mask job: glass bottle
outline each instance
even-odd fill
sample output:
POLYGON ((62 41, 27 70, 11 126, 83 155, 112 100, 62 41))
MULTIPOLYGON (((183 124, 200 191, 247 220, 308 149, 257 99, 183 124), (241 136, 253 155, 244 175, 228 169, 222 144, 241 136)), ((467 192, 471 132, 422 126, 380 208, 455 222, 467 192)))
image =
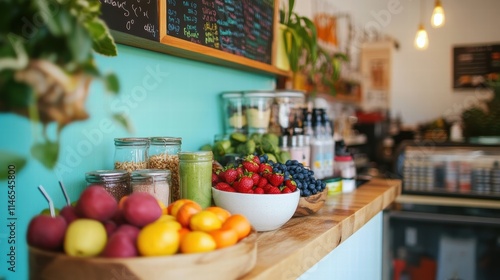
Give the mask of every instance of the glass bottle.
POLYGON ((311 148, 311 169, 314 173, 317 179, 324 179, 324 168, 325 154, 324 147, 325 149, 324 140, 324 127, 321 121, 321 110, 315 107, 312 114, 312 127, 313 133, 310 144, 311 148))
POLYGON ((98 170, 94 171, 88 172, 85 175, 85 179, 87 183, 87 186, 94 185, 100 185, 118 201, 123 197, 131 193, 130 182, 129 183, 130 178, 128 172, 124 170, 98 170))
POLYGON ((213 155, 211 151, 195 151, 191 152, 179 152, 180 192, 181 198, 190 199, 195 201, 198 203, 204 208, 211 206, 212 198, 212 193, 211 189, 212 185, 211 181, 212 175, 212 165, 213 155))
POLYGON ((178 155, 181 150, 182 138, 178 137, 151 137, 148 153, 148 169, 156 169, 169 170, 171 174, 170 191, 170 202, 177 201, 180 197, 180 186, 179 163, 179 157, 178 155))
POLYGON ((170 176, 171 174, 169 170, 157 169, 144 169, 142 170, 137 170, 132 172, 130 176, 130 183, 132 192, 145 192, 150 194, 160 201, 167 207, 170 202, 170 176))
POLYGON ((114 163, 114 169, 125 170, 130 173, 132 171, 147 168, 147 154, 149 142, 149 138, 115 138, 114 141, 115 146, 114 163))

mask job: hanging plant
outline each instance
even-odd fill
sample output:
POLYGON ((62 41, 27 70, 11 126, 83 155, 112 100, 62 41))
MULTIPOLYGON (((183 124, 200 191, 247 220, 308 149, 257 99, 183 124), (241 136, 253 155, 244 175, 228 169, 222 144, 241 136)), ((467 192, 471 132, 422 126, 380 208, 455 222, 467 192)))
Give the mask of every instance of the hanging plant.
MULTIPOLYGON (((91 81, 98 79, 103 82, 108 92, 115 94, 119 91, 118 78, 113 74, 102 74, 94 62, 94 53, 109 56, 117 56, 116 45, 105 23, 100 18, 100 0, 2 0, 0 4, 0 112, 14 113, 29 118, 33 123, 42 125, 42 135, 35 135, 35 142, 31 148, 31 155, 48 168, 53 168, 57 162, 59 151, 59 136, 62 129, 73 122, 87 119, 88 115, 85 109, 85 102, 91 81), (57 139, 53 141, 49 139, 46 133, 47 124, 57 122, 57 139)), ((25 159, 16 155, 9 154, 9 160, 15 158, 19 164, 24 165, 25 159)), ((0 158, 6 159, 7 152, 0 151, 0 158)))

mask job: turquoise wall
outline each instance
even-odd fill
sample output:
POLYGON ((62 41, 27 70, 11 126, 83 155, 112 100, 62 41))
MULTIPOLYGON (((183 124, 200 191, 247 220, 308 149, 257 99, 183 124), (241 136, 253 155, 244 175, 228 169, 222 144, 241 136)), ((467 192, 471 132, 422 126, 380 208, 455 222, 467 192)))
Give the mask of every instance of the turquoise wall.
MULTIPOLYGON (((84 172, 100 169, 109 169, 113 168, 114 138, 121 137, 175 136, 183 139, 182 150, 197 150, 201 145, 211 142, 215 134, 223 132, 222 114, 218 96, 222 91, 239 90, 261 90, 272 89, 276 86, 274 76, 251 73, 189 60, 158 53, 120 45, 118 57, 98 57, 97 62, 103 72, 115 72, 119 77, 121 88, 119 95, 113 96, 105 93, 102 83, 93 82, 86 104, 86 108, 91 117, 87 120, 71 124, 64 128, 60 136, 60 154, 58 164, 54 170, 49 170, 30 157, 30 149, 40 128, 31 124, 26 118, 11 114, 0 114, 0 149, 20 154, 29 159, 25 167, 16 173, 16 186, 15 209, 12 216, 16 220, 8 220, 7 203, 7 181, 0 181, 0 253, 0 279, 28 279, 27 248, 25 238, 28 221, 48 205, 38 189, 38 185, 43 185, 52 198, 56 207, 63 207, 65 202, 57 180, 63 180, 72 200, 76 200, 85 186, 84 172), (134 129, 133 133, 129 133, 110 118, 113 112, 123 112, 129 117, 134 129), (15 272, 9 271, 8 255, 11 245, 15 245, 15 272), (16 222, 12 232, 7 226, 12 221, 16 222), (8 244, 10 240, 16 244, 8 244)), ((55 140, 55 126, 48 126, 48 135, 55 140)), ((0 166, 0 172, 7 172, 7 166, 0 166)))

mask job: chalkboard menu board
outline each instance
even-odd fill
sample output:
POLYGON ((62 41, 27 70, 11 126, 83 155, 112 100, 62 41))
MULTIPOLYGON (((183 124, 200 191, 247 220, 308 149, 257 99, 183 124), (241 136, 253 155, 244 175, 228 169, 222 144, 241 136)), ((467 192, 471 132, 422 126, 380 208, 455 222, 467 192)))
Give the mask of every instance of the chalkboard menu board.
POLYGON ((100 0, 101 4, 101 16, 110 29, 120 31, 129 34, 157 41, 160 39, 160 34, 158 25, 158 0, 100 0))
POLYGON ((453 87, 457 89, 464 88, 475 88, 484 86, 487 79, 494 77, 500 73, 500 44, 486 44, 484 45, 475 45, 455 47, 453 49, 453 87))
POLYGON ((166 13, 166 35, 201 45, 269 64, 271 64, 275 5, 275 0, 202 0, 167 0, 166 13))

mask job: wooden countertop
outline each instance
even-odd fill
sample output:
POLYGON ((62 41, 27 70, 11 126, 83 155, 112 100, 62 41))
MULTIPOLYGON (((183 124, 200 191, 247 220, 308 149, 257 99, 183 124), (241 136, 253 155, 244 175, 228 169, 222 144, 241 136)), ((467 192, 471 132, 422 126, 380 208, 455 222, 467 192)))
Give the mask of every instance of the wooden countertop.
POLYGON ((401 180, 374 179, 348 194, 341 194, 329 197, 323 207, 314 215, 293 218, 278 230, 258 233, 257 242, 257 263, 254 269, 241 279, 296 279, 353 234, 378 213, 391 204, 401 192, 401 180))

